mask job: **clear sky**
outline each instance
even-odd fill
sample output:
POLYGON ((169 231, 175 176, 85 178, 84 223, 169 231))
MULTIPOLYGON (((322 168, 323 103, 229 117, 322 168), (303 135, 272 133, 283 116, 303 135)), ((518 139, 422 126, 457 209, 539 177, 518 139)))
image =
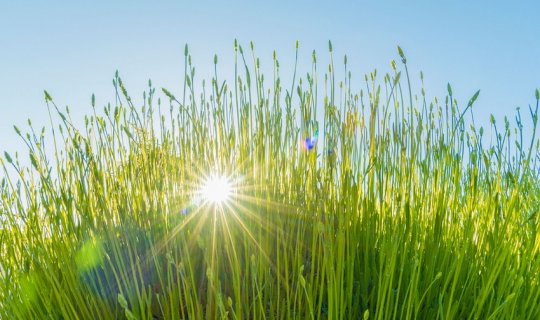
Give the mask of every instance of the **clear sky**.
MULTIPOLYGON (((0 5, 0 151, 25 150, 11 127, 15 124, 23 128, 28 117, 38 126, 47 124, 47 114, 43 96, 44 88, 49 91, 59 106, 69 105, 75 118, 90 113, 90 95, 95 92, 98 105, 102 106, 113 99, 112 80, 115 70, 119 70, 133 98, 140 98, 149 78, 158 87, 165 87, 176 93, 181 91, 184 45, 188 43, 200 79, 211 70, 214 52, 220 56, 219 73, 226 75, 232 71, 233 42, 236 37, 246 48, 252 39, 263 64, 271 64, 272 50, 276 50, 283 66, 283 80, 287 82, 286 66, 293 64, 295 40, 300 41, 300 61, 309 66, 312 49, 317 50, 320 61, 327 63, 327 40, 333 40, 336 61, 340 62, 345 52, 358 89, 363 85, 363 75, 375 68, 388 72, 390 59, 398 59, 396 46, 400 45, 406 53, 413 78, 418 79, 419 72, 424 71, 427 97, 443 97, 448 81, 463 106, 476 90, 481 89, 481 94, 475 106, 477 122, 485 124, 491 112, 500 120, 504 114, 513 117, 517 105, 526 111, 529 104, 534 104, 534 91, 540 84, 540 5, 533 1, 343 1, 218 1, 13 1, 1 0, 0 5)), ((417 79, 412 90, 419 92, 417 79)))

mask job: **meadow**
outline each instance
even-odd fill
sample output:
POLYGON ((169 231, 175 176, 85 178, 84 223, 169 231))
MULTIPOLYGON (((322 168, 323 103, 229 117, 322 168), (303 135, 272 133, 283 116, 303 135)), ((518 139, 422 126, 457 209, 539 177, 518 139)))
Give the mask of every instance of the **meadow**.
POLYGON ((49 92, 44 94, 51 125, 41 129, 14 127, 29 152, 16 156, 6 152, 0 161, 5 173, 0 182, 0 319, 488 319, 540 319, 540 237, 537 233, 540 207, 540 152, 536 132, 540 97, 537 89, 528 110, 516 110, 513 119, 498 124, 492 116, 489 129, 474 125, 473 108, 479 92, 463 105, 457 102, 449 84, 445 99, 428 98, 423 88, 413 93, 405 53, 399 48, 390 72, 381 76, 376 70, 366 75, 361 87, 352 85, 346 57, 336 67, 346 71, 337 79, 332 47, 329 42, 329 65, 319 65, 314 51, 311 70, 302 76, 297 70, 284 76, 291 85, 284 86, 278 59, 260 62, 252 45, 246 50, 235 42, 234 81, 224 81, 217 73, 218 57, 214 57, 215 77, 199 82, 186 45, 183 88, 156 90, 150 81, 141 101, 133 100, 117 72, 113 81, 116 100, 103 107, 90 100, 93 112, 85 117, 84 126, 76 126, 67 108, 59 108, 49 92), (262 74, 261 63, 271 64, 273 72, 262 74), (29 165, 22 165, 21 157, 29 158, 29 165))

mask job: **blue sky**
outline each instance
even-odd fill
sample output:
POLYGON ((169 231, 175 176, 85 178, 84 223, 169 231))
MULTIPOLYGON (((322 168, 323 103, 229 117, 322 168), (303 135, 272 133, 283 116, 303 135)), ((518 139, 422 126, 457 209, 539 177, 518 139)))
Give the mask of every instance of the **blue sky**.
POLYGON ((406 52, 414 88, 418 92, 418 73, 424 71, 427 97, 443 97, 448 81, 463 106, 476 90, 481 89, 481 94, 475 106, 475 120, 486 125, 491 112, 500 120, 505 114, 513 118, 516 106, 521 106, 524 111, 534 102, 534 89, 540 86, 540 5, 533 2, 488 1, 447 1, 439 5, 432 1, 335 1, 324 3, 309 1, 90 1, 86 2, 50 1, 1 1, 0 6, 0 149, 12 152, 25 150, 12 129, 13 124, 23 127, 29 117, 37 127, 47 124, 47 114, 43 96, 44 88, 49 91, 59 106, 69 105, 75 118, 80 119, 90 112, 90 96, 95 93, 99 107, 113 100, 112 78, 117 68, 134 99, 140 98, 149 78, 157 86, 180 92, 183 68, 183 47, 188 42, 199 77, 209 74, 215 52, 220 58, 219 73, 227 76, 232 70, 233 41, 236 37, 246 48, 252 39, 263 64, 271 64, 272 51, 276 50, 283 66, 283 79, 287 84, 287 66, 292 66, 295 41, 299 39, 301 67, 309 65, 312 49, 317 50, 320 62, 328 62, 327 41, 332 40, 337 62, 347 53, 354 84, 360 89, 364 74, 375 68, 388 72, 390 59, 397 59, 396 45, 400 45, 406 52))

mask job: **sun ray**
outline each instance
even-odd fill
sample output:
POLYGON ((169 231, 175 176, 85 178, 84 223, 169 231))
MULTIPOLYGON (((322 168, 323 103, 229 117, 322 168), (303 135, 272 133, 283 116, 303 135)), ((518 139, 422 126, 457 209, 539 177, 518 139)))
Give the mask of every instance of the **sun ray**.
MULTIPOLYGON (((241 228, 245 231, 248 236, 253 242, 273 269, 275 269, 275 266, 268 255, 262 247, 255 238, 249 229, 245 224, 236 214, 232 214, 231 216, 235 218, 241 228)), ((225 205, 229 206, 229 203, 225 205)))
MULTIPOLYGON (((261 227, 267 231, 270 232, 275 231, 270 229, 271 228, 275 229, 276 227, 275 225, 271 224, 267 224, 262 218, 247 207, 243 205, 239 202, 238 201, 233 204, 230 205, 233 206, 237 208, 242 212, 247 215, 247 217, 256 223, 261 227)), ((237 216, 238 216, 236 213, 232 213, 237 216)), ((239 217, 237 218, 240 219, 239 217)))
POLYGON ((264 204, 272 207, 273 210, 277 210, 281 214, 285 214, 291 216, 308 218, 312 221, 316 221, 316 216, 314 215, 303 214, 300 212, 298 212, 298 206, 282 203, 284 202, 278 202, 266 199, 263 199, 248 195, 244 194, 240 194, 236 197, 240 199, 253 204, 258 205, 264 204))

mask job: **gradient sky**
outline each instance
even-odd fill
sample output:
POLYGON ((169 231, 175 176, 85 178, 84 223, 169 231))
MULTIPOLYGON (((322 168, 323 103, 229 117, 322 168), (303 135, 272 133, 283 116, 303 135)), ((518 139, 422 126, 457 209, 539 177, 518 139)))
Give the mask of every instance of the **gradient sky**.
POLYGON ((525 111, 534 103, 534 89, 540 86, 540 5, 533 2, 509 1, 447 1, 443 2, 427 1, 334 1, 324 4, 313 1, 100 1, 1 1, 0 6, 0 149, 12 152, 25 150, 11 127, 15 124, 24 129, 27 117, 39 128, 48 121, 42 90, 47 89, 60 107, 69 105, 74 117, 80 119, 91 111, 90 98, 93 92, 100 107, 113 100, 112 78, 117 68, 134 100, 140 98, 149 78, 156 87, 165 87, 174 93, 180 93, 183 70, 183 47, 188 42, 199 79, 210 72, 214 53, 220 57, 219 72, 225 76, 232 71, 233 42, 236 37, 247 48, 252 39, 263 64, 271 65, 272 50, 276 50, 282 66, 284 84, 291 83, 286 71, 293 61, 295 41, 299 39, 301 67, 309 65, 313 48, 318 51, 319 62, 328 63, 327 41, 332 39, 336 62, 341 62, 346 52, 354 84, 361 89, 363 75, 375 68, 386 73, 392 59, 398 60, 396 46, 400 45, 405 51, 414 82, 412 87, 418 94, 418 73, 424 71, 427 97, 444 97, 447 82, 451 83, 456 96, 463 106, 476 90, 481 89, 481 94, 475 106, 475 120, 486 125, 491 112, 500 120, 505 114, 512 118, 518 105, 525 111))

